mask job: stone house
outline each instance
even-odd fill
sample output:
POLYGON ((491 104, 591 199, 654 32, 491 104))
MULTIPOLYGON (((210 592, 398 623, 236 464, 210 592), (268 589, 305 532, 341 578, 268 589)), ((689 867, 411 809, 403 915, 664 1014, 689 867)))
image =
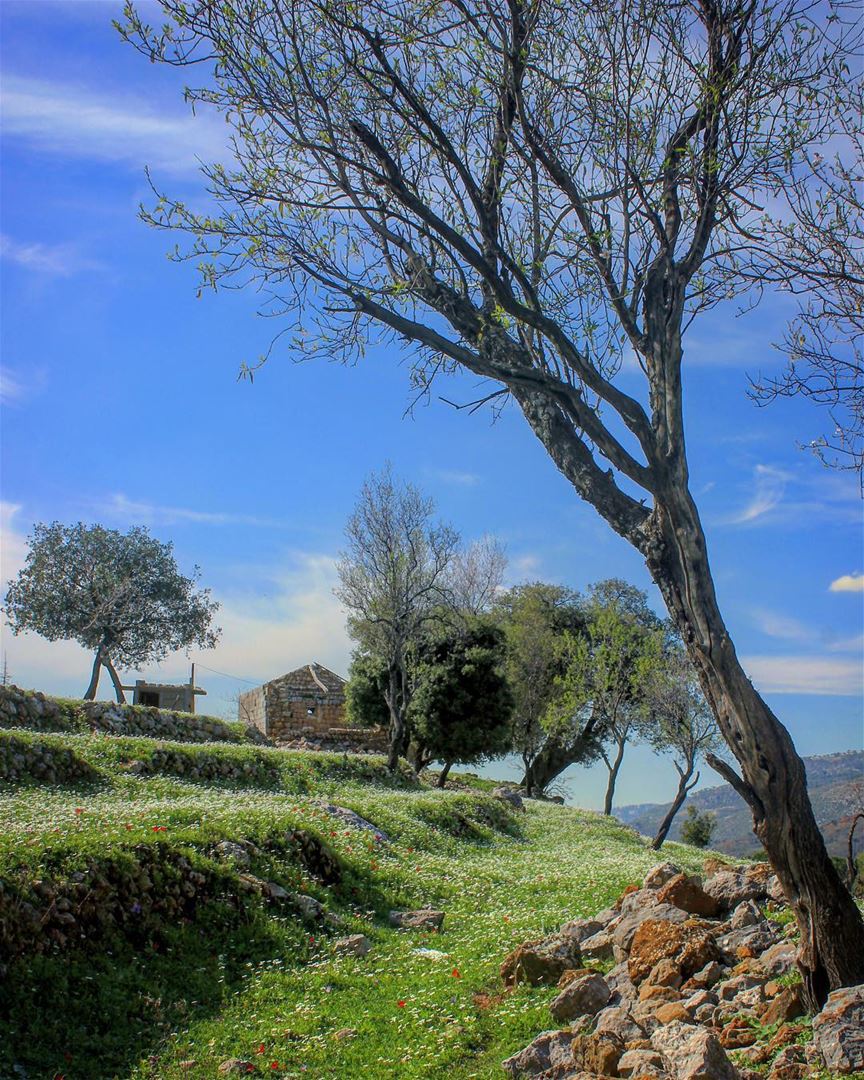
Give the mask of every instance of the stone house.
POLYGON ((295 739, 299 736, 314 736, 325 735, 345 725, 345 680, 322 665, 314 662, 266 683, 262 686, 241 694, 239 698, 238 719, 256 727, 274 741, 295 739))

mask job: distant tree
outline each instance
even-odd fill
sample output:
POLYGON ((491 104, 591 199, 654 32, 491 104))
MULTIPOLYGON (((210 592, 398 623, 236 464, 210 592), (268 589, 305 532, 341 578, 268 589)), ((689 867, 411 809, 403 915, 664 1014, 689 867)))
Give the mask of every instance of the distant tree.
POLYGON ((609 579, 592 587, 585 605, 586 624, 582 634, 567 634, 561 646, 566 657, 565 670, 558 680, 563 692, 552 702, 546 726, 563 744, 572 744, 584 761, 588 740, 592 737, 607 768, 608 777, 604 803, 604 814, 611 815, 616 784, 627 744, 642 737, 646 730, 645 688, 661 658, 665 634, 662 621, 649 609, 645 593, 620 579, 609 579))
POLYGON ((144 664, 161 660, 172 651, 196 645, 203 649, 214 648, 221 631, 210 624, 219 605, 210 599, 209 589, 196 590, 198 567, 188 577, 179 573, 171 543, 163 543, 150 536, 146 528, 136 527, 125 534, 96 525, 54 523, 36 525, 30 539, 26 564, 6 590, 5 610, 13 633, 32 631, 52 641, 73 640, 95 653, 90 681, 84 699, 94 699, 102 666, 109 672, 118 702, 126 701, 116 667, 141 668, 144 664))
POLYGON ((439 760, 444 763, 437 783, 443 787, 452 764, 471 764, 505 752, 511 746, 511 718, 513 702, 504 671, 504 638, 501 630, 487 622, 476 622, 466 627, 448 630, 429 639, 420 647, 415 672, 415 687, 409 710, 411 732, 425 761, 439 760))
POLYGON ((490 610, 502 586, 507 560, 503 546, 495 537, 486 536, 455 553, 448 575, 448 585, 451 603, 455 610, 469 616, 480 616, 490 610))
POLYGON ((385 697, 388 676, 386 664, 379 658, 356 650, 352 658, 345 691, 346 699, 346 718, 349 724, 360 727, 389 726, 389 712, 385 697))
POLYGON ((861 868, 861 855, 855 857, 854 844, 854 839, 856 828, 859 822, 864 822, 864 781, 858 781, 853 784, 851 789, 852 815, 847 835, 846 874, 846 879, 850 892, 855 893, 856 884, 861 868))
POLYGON ((657 851, 662 847, 676 815, 700 777, 697 767, 700 758, 706 755, 712 764, 720 761, 710 753, 721 745, 721 739, 715 718, 705 699, 695 670, 681 645, 668 650, 661 665, 654 671, 646 691, 651 718, 650 741, 658 752, 670 755, 679 780, 675 796, 652 842, 652 848, 657 851))
POLYGON ((388 675, 384 694, 389 716, 388 768, 396 770, 399 756, 407 750, 406 716, 411 694, 409 653, 427 627, 440 617, 441 606, 448 604, 447 577, 460 537, 451 527, 434 521, 434 503, 411 484, 394 480, 389 465, 379 474, 373 474, 364 482, 358 503, 345 528, 347 546, 338 563, 339 584, 334 591, 348 611, 348 630, 362 651, 384 663, 388 675))
POLYGON ((514 698, 513 725, 513 747, 521 756, 525 772, 523 783, 529 791, 544 790, 546 785, 542 778, 549 774, 549 780, 558 775, 557 761, 569 752, 551 737, 543 724, 555 695, 560 692, 555 680, 563 671, 561 644, 564 633, 583 628, 584 618, 577 594, 563 586, 535 582, 518 586, 499 596, 494 607, 494 616, 505 633, 507 678, 514 698))
POLYGON ((700 848, 704 848, 709 846, 717 827, 716 814, 710 811, 700 812, 697 807, 690 805, 681 826, 681 840, 685 843, 700 848))

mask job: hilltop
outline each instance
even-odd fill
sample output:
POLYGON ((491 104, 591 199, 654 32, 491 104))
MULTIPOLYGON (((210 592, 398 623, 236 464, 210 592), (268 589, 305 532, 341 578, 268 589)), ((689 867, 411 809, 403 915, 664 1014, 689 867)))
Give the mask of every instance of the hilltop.
MULTIPOLYGON (((847 831, 842 824, 854 806, 854 785, 864 780, 864 751, 852 750, 847 752, 804 758, 810 795, 817 821, 832 855, 845 856, 847 831)), ((717 815, 717 829, 713 842, 717 850, 736 855, 747 855, 759 846, 752 832, 751 814, 748 807, 729 784, 699 790, 690 796, 689 802, 701 811, 711 811, 717 815)), ((636 804, 614 808, 615 816, 644 835, 653 835, 670 804, 636 804)), ((683 813, 675 821, 670 834, 673 839, 679 839, 683 813)), ((864 832, 856 838, 858 850, 864 849, 864 832)))

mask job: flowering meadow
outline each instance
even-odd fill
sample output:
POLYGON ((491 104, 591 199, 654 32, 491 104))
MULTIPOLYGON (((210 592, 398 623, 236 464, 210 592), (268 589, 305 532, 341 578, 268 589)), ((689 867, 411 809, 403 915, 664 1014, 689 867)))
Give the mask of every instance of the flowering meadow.
MULTIPOLYGON (((163 860, 180 859, 206 883, 190 917, 163 920, 134 900, 94 936, 67 935, 9 958, 0 992, 0 1077, 94 1080, 101 1078, 215 1078, 226 1061, 243 1074, 283 1078, 476 1078, 503 1076, 499 1063, 548 1026, 548 1005, 555 989, 521 987, 504 994, 497 968, 514 945, 605 907, 658 860, 643 838, 611 819, 572 808, 528 800, 524 814, 489 796, 487 782, 456 776, 457 790, 437 791, 404 777, 389 778, 380 759, 294 752, 216 743, 182 748, 185 758, 171 757, 172 744, 131 737, 26 734, 15 735, 69 749, 92 766, 96 780, 67 786, 22 781, 0 785, 0 887, 21 896, 45 883, 86 882, 113 874, 139 881, 145 860, 151 898, 163 882, 181 895, 163 860), (446 912, 441 933, 388 929, 388 910, 428 905, 446 912), (299 832, 320 841, 339 869, 327 886, 284 839, 299 832), (251 843, 251 865, 244 870, 220 860, 215 846, 224 839, 251 843), (336 953, 335 938, 363 932, 373 947, 363 958, 336 953), (327 917, 306 922, 289 898, 299 892, 323 903, 327 917), (379 830, 357 829, 327 810, 327 802, 353 810, 379 830), (249 890, 248 880, 272 882, 289 895, 287 902, 249 890), (214 757, 231 766, 232 779, 202 779, 214 757)), ((677 862, 696 870, 705 853, 669 844, 677 862)))

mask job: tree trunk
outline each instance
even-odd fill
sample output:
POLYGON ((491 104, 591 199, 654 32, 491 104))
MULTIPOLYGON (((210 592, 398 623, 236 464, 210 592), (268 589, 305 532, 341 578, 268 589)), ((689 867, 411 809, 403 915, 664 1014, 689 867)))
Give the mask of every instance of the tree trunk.
POLYGON ((573 748, 549 739, 525 771, 521 783, 529 796, 542 794, 551 783, 569 766, 579 760, 579 753, 574 753, 573 748))
POLYGON ((624 738, 617 741, 617 751, 616 756, 611 765, 606 757, 605 752, 603 756, 606 763, 609 774, 604 802, 604 814, 611 817, 615 789, 618 775, 623 759, 626 741, 624 738))
POLYGON ((693 772, 692 763, 686 771, 679 771, 679 783, 675 797, 667 813, 663 819, 653 840, 651 846, 653 850, 659 851, 666 839, 675 817, 683 805, 693 785, 687 785, 693 772))
POLYGON ((94 700, 97 691, 103 656, 104 648, 104 644, 100 644, 96 651, 93 664, 90 681, 82 700, 94 700))
POLYGON ((109 656, 106 653, 103 657, 103 665, 108 672, 114 687, 117 703, 122 704, 126 704, 126 700, 120 679, 109 656))
POLYGON ((406 703, 404 699, 404 680, 398 662, 392 662, 388 674, 388 686, 385 698, 390 716, 389 743, 387 766, 390 772, 397 771, 399 758, 405 752, 405 722, 404 718, 406 703))
POLYGON ((803 977, 807 1004, 813 1010, 820 1009, 832 989, 864 982, 864 921, 826 850, 808 797, 804 767, 788 732, 753 687, 739 661, 719 610, 707 557, 705 537, 698 514, 685 483, 667 485, 657 499, 656 509, 643 529, 646 562, 694 662, 724 738, 741 767, 741 778, 725 763, 711 756, 709 761, 751 806, 755 834, 763 845, 794 912, 802 936, 798 962, 803 977))
POLYGON ((847 885, 850 893, 853 893, 858 874, 858 868, 854 853, 854 848, 853 843, 855 830, 859 821, 864 821, 864 812, 857 812, 853 818, 848 834, 847 859, 846 858, 847 874, 847 885))
POLYGON ((436 787, 440 788, 444 788, 446 783, 447 777, 453 763, 447 761, 438 776, 436 787))

